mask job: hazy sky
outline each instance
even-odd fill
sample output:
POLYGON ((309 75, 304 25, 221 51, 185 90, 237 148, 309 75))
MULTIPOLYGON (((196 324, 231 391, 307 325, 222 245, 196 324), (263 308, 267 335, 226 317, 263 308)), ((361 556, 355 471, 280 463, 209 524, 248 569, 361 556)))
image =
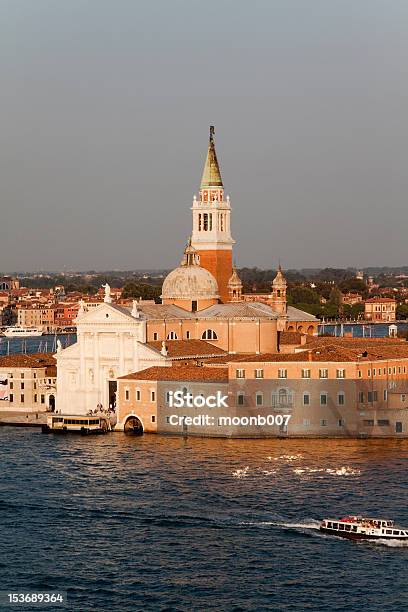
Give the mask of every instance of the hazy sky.
POLYGON ((0 271, 51 269, 122 269, 172 267, 178 263, 191 228, 191 201, 199 186, 206 151, 209 125, 216 125, 216 145, 225 187, 233 206, 232 225, 238 266, 273 267, 281 260, 284 267, 393 265, 408 264, 408 0, 77 0, 0 0, 0 271))

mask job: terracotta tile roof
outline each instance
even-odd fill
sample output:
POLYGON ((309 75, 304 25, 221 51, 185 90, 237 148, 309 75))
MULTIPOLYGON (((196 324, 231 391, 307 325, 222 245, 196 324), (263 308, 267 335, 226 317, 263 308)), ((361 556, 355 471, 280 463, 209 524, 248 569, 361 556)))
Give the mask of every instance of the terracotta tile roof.
POLYGON ((395 302, 397 301, 393 298, 383 297, 373 297, 375 298, 370 298, 365 300, 365 303, 375 303, 382 302, 380 303, 387 302, 395 302))
MULTIPOLYGON (((174 359, 187 357, 191 358, 198 357, 196 358, 223 355, 228 354, 224 350, 203 340, 193 339, 188 340, 167 340, 165 343, 167 350, 167 356, 174 359)), ((159 352, 162 350, 162 341, 151 341, 146 344, 159 352)))
POLYGON ((182 366, 174 365, 170 367, 154 366, 138 372, 119 377, 119 380, 140 380, 167 381, 216 382, 228 382, 228 368, 213 368, 202 366, 194 366, 184 365, 182 366))
POLYGON ((270 354, 250 355, 244 356, 234 361, 249 362, 305 362, 309 361, 316 362, 358 362, 395 359, 408 359, 408 343, 387 345, 385 344, 371 345, 343 346, 334 343, 318 347, 312 348, 305 350, 300 350, 293 354, 270 354))
POLYGON ((308 348, 321 347, 327 345, 333 345, 352 348, 355 347, 359 347, 363 346, 372 347, 376 345, 381 346, 385 345, 390 346, 395 346, 393 345, 401 346, 408 345, 407 341, 405 339, 384 337, 378 338, 360 338, 346 337, 324 336, 312 336, 306 335, 306 343, 308 348))
POLYGON ((39 368, 56 366, 56 360, 50 353, 37 353, 35 354, 16 354, 0 357, 0 368, 12 367, 29 368, 39 368))
POLYGON ((284 331, 280 333, 279 340, 280 344, 289 345, 301 345, 302 339, 304 335, 299 332, 296 332, 284 331))

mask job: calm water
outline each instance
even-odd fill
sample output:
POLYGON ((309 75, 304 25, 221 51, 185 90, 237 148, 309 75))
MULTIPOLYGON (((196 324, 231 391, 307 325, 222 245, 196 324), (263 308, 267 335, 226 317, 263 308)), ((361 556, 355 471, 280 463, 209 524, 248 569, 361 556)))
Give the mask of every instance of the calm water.
POLYGON ((76 334, 63 334, 59 335, 45 335, 37 337, 13 338, 0 337, 0 356, 17 353, 56 352, 57 344, 56 346, 57 339, 60 339, 63 348, 65 348, 76 342, 76 334))
MULTIPOLYGON (((367 325, 359 324, 342 324, 331 325, 329 324, 319 325, 319 335, 324 333, 339 336, 343 333, 351 333, 353 337, 372 337, 374 338, 389 337, 389 327, 392 323, 386 324, 365 324, 367 325)), ((396 323, 399 333, 406 333, 408 330, 408 323, 396 323)))
POLYGON ((408 609, 408 546, 365 543, 355 543, 320 535, 315 526, 321 516, 361 512, 389 516, 408 526, 407 490, 408 480, 408 441, 313 441, 293 440, 259 441, 188 439, 148 436, 139 438, 116 434, 94 438, 46 436, 34 430, 0 428, 2 467, 0 474, 1 557, 2 589, 67 590, 70 610, 77 611, 238 610, 404 610, 408 609))

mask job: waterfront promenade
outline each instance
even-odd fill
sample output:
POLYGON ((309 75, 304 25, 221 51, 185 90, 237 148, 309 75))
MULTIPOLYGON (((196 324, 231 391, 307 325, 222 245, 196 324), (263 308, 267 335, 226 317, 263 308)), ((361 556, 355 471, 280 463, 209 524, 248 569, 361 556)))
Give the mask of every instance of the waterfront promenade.
POLYGON ((5 425, 16 426, 39 427, 47 422, 47 412, 37 412, 39 413, 16 411, 0 411, 0 426, 7 426, 5 425))

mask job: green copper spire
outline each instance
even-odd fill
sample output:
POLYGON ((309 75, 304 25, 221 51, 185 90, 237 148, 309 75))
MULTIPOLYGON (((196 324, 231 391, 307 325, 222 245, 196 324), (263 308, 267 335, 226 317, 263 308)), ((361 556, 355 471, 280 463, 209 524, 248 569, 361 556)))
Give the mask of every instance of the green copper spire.
POLYGON ((214 126, 210 126, 210 133, 208 149, 207 156, 202 177, 200 189, 204 189, 214 187, 223 187, 222 179, 216 154, 215 150, 214 137, 214 126))

